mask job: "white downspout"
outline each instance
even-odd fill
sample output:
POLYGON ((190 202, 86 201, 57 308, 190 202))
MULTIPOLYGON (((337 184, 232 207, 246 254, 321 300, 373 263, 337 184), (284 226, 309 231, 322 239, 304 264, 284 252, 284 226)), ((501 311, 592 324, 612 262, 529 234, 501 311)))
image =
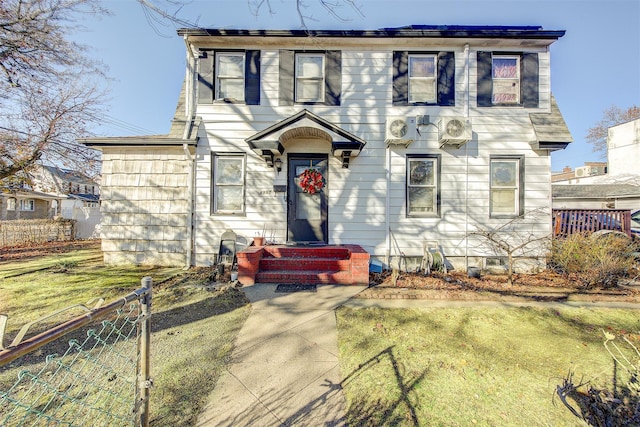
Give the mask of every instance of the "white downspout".
POLYGON ((388 145, 385 149, 385 163, 386 185, 385 208, 385 237, 386 235, 385 244, 385 264, 388 268, 390 265, 390 247, 391 243, 390 238, 390 193, 391 179, 390 175, 391 155, 391 151, 388 145))
MULTIPOLYGON (((185 269, 189 269, 193 264, 194 242, 194 228, 195 196, 194 198, 195 184, 196 166, 195 157, 191 155, 188 144, 183 142, 183 150, 188 161, 190 162, 187 180, 188 209, 187 216, 187 250, 185 264, 185 269)), ((195 64, 195 58, 185 35, 183 39, 185 44, 187 56, 186 61, 187 63, 185 81, 185 125, 183 133, 183 140, 186 140, 190 135, 195 117, 194 108, 195 98, 194 94, 195 64)))
MULTIPOLYGON (((465 186, 466 186, 465 191, 465 269, 468 273, 469 263, 469 237, 468 239, 469 231, 469 153, 468 142, 465 146, 465 165, 466 169, 465 174, 466 179, 465 186)), ((465 65, 465 92, 464 115, 467 120, 470 116, 470 80, 469 59, 470 51, 468 42, 464 47, 465 65)))

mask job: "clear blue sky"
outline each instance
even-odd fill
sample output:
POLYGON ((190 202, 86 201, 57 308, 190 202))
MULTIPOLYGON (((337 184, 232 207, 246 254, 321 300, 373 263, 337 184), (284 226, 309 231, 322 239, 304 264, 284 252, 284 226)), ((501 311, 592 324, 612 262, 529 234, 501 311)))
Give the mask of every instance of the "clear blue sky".
MULTIPOLYGON (((350 21, 340 22, 317 6, 318 0, 305 0, 311 7, 305 11, 315 19, 307 19, 309 29, 373 29, 417 24, 454 25, 539 25, 548 30, 566 30, 567 34, 551 46, 552 89, 574 139, 568 149, 552 154, 552 167, 555 172, 565 166, 582 166, 584 162, 601 160, 584 140, 587 130, 602 118, 602 111, 613 104, 623 108, 640 104, 640 0, 532 1, 528 0, 476 1, 388 0, 358 0, 363 17, 346 8, 340 13, 350 21)), ((135 128, 107 123, 97 131, 104 136, 119 136, 164 133, 168 131, 185 71, 185 46, 173 27, 150 23, 139 4, 133 0, 106 0, 103 4, 113 12, 112 16, 81 22, 89 28, 77 37, 91 48, 91 52, 108 66, 108 75, 114 79, 109 85, 109 104, 106 119, 132 124, 135 128)), ((272 0, 273 15, 265 8, 255 17, 248 6, 251 0, 188 0, 179 16, 199 22, 201 27, 251 29, 299 29, 301 24, 296 12, 294 0, 272 0)))

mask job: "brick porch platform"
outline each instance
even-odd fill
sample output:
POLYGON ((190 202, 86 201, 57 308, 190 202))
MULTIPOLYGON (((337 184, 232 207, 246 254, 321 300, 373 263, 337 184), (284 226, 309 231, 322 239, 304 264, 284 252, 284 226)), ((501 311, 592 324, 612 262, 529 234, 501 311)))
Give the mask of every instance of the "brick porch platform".
POLYGON ((252 246, 242 251, 237 254, 239 280, 244 286, 256 283, 286 283, 321 284, 367 285, 369 281, 369 261, 370 255, 358 245, 293 246, 272 245, 274 246, 252 246))

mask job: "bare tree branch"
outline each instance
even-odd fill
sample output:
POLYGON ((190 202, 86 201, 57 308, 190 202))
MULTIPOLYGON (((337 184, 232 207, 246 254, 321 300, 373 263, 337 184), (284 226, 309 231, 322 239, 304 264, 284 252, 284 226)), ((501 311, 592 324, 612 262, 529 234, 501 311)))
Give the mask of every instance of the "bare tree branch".
POLYGON ((586 141, 592 145, 592 150, 595 152, 600 153, 604 159, 606 156, 607 142, 608 132, 608 128, 640 117, 640 107, 634 105, 624 110, 617 106, 613 105, 603 111, 603 118, 594 126, 588 129, 588 132, 586 136, 586 141))

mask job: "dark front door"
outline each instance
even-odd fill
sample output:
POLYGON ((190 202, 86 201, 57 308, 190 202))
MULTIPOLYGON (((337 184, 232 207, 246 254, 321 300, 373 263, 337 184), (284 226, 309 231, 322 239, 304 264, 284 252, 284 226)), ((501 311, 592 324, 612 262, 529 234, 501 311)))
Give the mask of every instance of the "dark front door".
POLYGON ((328 243, 328 231, 327 219, 328 215, 327 198, 327 185, 328 181, 327 170, 328 159, 326 155, 290 155, 288 161, 288 190, 287 194, 288 202, 288 233, 287 240, 291 243, 328 243), (325 183, 324 188, 314 194, 304 191, 300 183, 300 177, 307 169, 314 169, 320 172, 324 178, 325 183))

